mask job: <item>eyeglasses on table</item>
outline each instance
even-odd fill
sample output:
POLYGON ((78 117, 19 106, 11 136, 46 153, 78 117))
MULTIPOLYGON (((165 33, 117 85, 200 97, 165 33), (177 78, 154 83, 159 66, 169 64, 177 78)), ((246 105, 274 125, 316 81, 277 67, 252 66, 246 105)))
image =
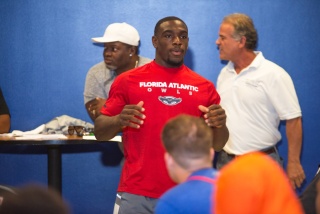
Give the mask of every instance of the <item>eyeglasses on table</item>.
POLYGON ((93 133, 94 129, 93 131, 93 128, 87 128, 87 129, 83 126, 68 126, 68 134, 70 135, 77 134, 77 136, 82 136, 87 133, 93 133))

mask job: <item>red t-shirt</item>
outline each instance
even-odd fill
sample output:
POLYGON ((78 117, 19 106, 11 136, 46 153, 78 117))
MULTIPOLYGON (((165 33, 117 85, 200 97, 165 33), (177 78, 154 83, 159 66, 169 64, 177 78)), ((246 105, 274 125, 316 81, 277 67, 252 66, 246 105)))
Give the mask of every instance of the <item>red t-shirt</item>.
POLYGON ((167 190, 175 185, 168 175, 164 161, 164 148, 161 141, 161 132, 164 125, 169 119, 183 113, 196 116, 201 117, 202 113, 198 108, 199 104, 207 107, 213 104, 219 104, 220 98, 212 82, 202 77, 184 65, 177 68, 166 68, 159 65, 153 62, 124 73, 118 76, 111 87, 109 97, 100 113, 110 116, 118 115, 126 104, 136 104, 143 100, 145 109, 144 113, 146 117, 143 124, 140 129, 126 128, 123 131, 123 139, 125 160, 118 189, 119 192, 125 192, 154 198, 158 198, 167 190))

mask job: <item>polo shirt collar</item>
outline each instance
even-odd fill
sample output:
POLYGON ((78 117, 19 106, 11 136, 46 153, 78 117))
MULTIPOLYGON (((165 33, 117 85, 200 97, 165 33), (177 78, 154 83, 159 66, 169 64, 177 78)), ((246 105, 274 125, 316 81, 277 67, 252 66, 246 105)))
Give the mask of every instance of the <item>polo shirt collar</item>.
MULTIPOLYGON (((265 59, 261 51, 254 51, 254 52, 256 55, 255 59, 252 62, 247 68, 244 69, 247 70, 251 68, 258 68, 262 63, 265 59)), ((226 70, 229 72, 235 72, 234 67, 234 63, 230 61, 229 61, 227 65, 226 66, 226 70)))

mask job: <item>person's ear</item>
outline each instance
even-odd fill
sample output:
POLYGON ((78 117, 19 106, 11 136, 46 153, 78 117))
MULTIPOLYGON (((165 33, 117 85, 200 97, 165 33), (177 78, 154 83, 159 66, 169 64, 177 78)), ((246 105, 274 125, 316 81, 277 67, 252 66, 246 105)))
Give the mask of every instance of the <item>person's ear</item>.
POLYGON ((245 47, 246 43, 246 37, 245 36, 241 36, 240 41, 239 39, 239 43, 240 47, 245 47))
POLYGON ((156 36, 152 36, 152 43, 155 49, 156 47, 157 49, 158 43, 158 38, 156 36))
POLYGON ((131 46, 129 50, 129 52, 130 56, 135 55, 137 51, 136 52, 136 47, 132 46, 131 46))
POLYGON ((171 155, 167 152, 165 152, 164 157, 167 168, 168 167, 172 166, 174 160, 173 159, 171 155))

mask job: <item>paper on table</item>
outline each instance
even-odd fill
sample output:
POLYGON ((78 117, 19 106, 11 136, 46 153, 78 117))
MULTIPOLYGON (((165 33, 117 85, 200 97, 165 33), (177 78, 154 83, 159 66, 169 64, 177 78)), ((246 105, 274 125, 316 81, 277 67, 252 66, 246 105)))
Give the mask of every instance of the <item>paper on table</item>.
MULTIPOLYGON (((0 136, 11 137, 26 137, 26 139, 39 139, 39 136, 36 135, 40 135, 40 133, 44 131, 45 128, 45 124, 43 124, 33 130, 29 131, 25 131, 15 130, 10 133, 0 134, 0 136), (32 137, 28 137, 29 135, 33 135, 32 137)), ((53 138, 56 139, 56 137, 53 138)))
POLYGON ((28 134, 30 135, 20 136, 15 137, 16 140, 30 140, 37 139, 48 140, 63 139, 67 139, 67 137, 63 134, 36 134, 32 135, 28 134))
POLYGON ((39 134, 44 131, 45 127, 45 124, 43 124, 33 130, 28 131, 24 131, 16 130, 12 131, 13 136, 20 136, 31 135, 35 135, 39 134))
MULTIPOLYGON (((120 136, 115 136, 115 137, 107 141, 111 141, 122 142, 122 137, 120 136)), ((92 140, 96 140, 95 136, 91 135, 89 135, 85 136, 87 135, 83 136, 83 139, 92 140)))

